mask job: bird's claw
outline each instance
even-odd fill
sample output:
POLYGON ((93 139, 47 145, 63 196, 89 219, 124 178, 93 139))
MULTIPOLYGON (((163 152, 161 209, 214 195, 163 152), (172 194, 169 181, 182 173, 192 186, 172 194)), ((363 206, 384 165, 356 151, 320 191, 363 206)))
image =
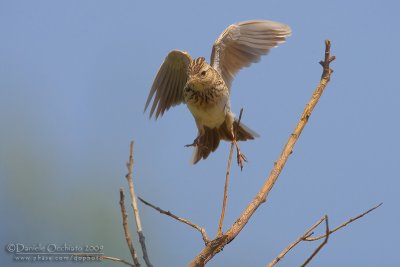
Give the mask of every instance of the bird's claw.
POLYGON ((197 143, 193 143, 191 144, 186 144, 185 147, 195 147, 199 145, 197 143))
POLYGON ((237 163, 241 170, 242 171, 244 164, 244 162, 247 162, 247 160, 246 156, 242 153, 236 140, 234 138, 233 143, 235 144, 237 153, 237 163))
POLYGON ((245 155, 238 149, 237 150, 237 161, 239 168, 240 166, 241 171, 242 171, 244 164, 244 162, 247 162, 247 159, 245 155))

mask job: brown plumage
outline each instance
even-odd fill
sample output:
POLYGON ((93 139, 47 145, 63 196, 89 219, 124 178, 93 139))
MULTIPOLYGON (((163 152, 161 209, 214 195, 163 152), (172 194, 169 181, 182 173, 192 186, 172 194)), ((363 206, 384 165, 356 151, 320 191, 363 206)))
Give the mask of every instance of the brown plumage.
MULTIPOLYGON (((208 64, 202 56, 193 60, 187 52, 176 50, 170 52, 161 66, 154 80, 145 107, 145 111, 153 98, 153 102, 150 111, 150 118, 154 114, 156 119, 171 107, 181 103, 186 103, 194 118, 198 129, 198 135, 191 146, 196 146, 192 162, 196 163, 201 159, 206 159, 210 153, 216 150, 221 140, 234 141, 245 141, 259 136, 242 123, 237 127, 237 122, 230 108, 230 89, 234 76, 240 69, 260 60, 261 56, 267 54, 270 49, 285 41, 286 37, 292 32, 288 26, 277 22, 262 20, 255 20, 241 22, 231 25, 220 35, 213 45, 210 64, 208 64), (237 128, 237 136, 233 134, 237 128)), ((239 159, 239 149, 237 145, 239 159)))

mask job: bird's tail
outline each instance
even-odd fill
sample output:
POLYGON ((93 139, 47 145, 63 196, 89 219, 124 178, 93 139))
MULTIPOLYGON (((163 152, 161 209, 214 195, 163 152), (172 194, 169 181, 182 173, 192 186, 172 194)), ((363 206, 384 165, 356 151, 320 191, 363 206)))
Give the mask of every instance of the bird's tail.
POLYGON ((202 159, 206 159, 209 155, 210 153, 215 151, 217 148, 219 144, 221 139, 219 134, 219 130, 220 129, 216 128, 211 129, 207 127, 204 127, 204 133, 198 140, 198 145, 196 146, 195 147, 192 159, 192 164, 195 164, 202 159))
MULTIPOLYGON (((236 136, 237 141, 241 141, 252 140, 257 137, 259 137, 259 134, 254 131, 241 122, 240 122, 239 126, 236 117, 233 123, 233 128, 236 132, 237 138, 236 136)), ((232 137, 228 140, 232 141, 232 137)))
MULTIPOLYGON (((221 140, 232 141, 233 137, 231 131, 224 122, 219 128, 215 128, 211 129, 204 126, 205 133, 198 139, 198 145, 195 147, 192 159, 192 164, 195 164, 202 159, 206 159, 210 153, 216 150, 221 140)), ((249 128, 241 122, 239 126, 236 118, 233 124, 236 134, 236 141, 242 141, 251 140, 259 136, 257 133, 249 128)))

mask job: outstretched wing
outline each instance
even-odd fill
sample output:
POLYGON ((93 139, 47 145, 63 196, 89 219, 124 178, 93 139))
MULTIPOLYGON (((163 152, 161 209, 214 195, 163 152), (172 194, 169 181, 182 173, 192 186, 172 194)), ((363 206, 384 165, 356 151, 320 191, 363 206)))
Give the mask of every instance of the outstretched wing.
POLYGON ((264 20, 252 20, 237 23, 229 26, 218 38, 213 45, 211 57, 211 66, 218 71, 229 88, 235 75, 241 68, 249 66, 251 63, 258 62, 261 56, 267 54, 270 49, 285 41, 285 38, 291 34, 291 30, 289 26, 276 22, 264 20))
POLYGON ((153 98, 153 104, 152 104, 149 117, 151 118, 154 112, 156 119, 171 107, 183 102, 183 90, 187 80, 188 76, 187 72, 190 61, 191 63, 191 58, 189 54, 185 52, 177 50, 173 50, 168 54, 160 68, 155 78, 145 105, 145 112, 153 98))

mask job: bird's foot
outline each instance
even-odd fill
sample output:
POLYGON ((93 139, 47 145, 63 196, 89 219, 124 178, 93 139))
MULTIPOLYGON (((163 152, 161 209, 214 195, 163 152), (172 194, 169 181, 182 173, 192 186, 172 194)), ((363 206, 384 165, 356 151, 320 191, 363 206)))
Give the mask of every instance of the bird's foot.
POLYGON ((184 146, 186 147, 196 147, 200 145, 199 138, 200 140, 200 136, 199 136, 195 138, 192 144, 188 144, 184 146))
POLYGON ((200 143, 200 137, 202 136, 199 136, 195 138, 192 144, 188 144, 184 146, 186 147, 205 147, 204 145, 200 143))
POLYGON ((237 163, 241 170, 242 171, 244 164, 244 162, 247 162, 247 158, 246 157, 241 151, 236 140, 233 141, 236 147, 237 153, 237 163))

